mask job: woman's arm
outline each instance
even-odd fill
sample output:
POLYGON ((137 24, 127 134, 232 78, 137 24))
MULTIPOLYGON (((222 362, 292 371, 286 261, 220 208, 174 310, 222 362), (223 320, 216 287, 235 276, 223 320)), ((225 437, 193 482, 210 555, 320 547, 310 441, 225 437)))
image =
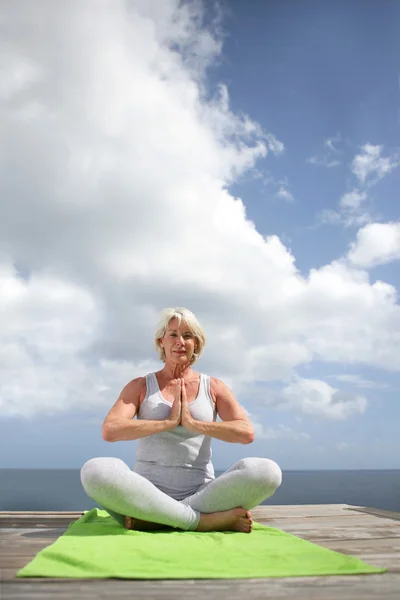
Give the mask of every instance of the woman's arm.
POLYGON ((212 395, 215 399, 217 412, 223 422, 205 422, 196 420, 191 417, 188 407, 187 402, 185 386, 183 386, 182 395, 182 413, 181 422, 188 430, 210 436, 226 442, 248 444, 254 442, 254 430, 250 420, 243 409, 235 398, 231 390, 222 381, 215 378, 211 378, 211 391, 212 395))
POLYGON ((178 402, 179 406, 174 406, 168 419, 164 420, 133 420, 139 409, 140 403, 144 398, 146 391, 146 381, 144 377, 140 377, 133 380, 125 386, 115 404, 111 409, 106 417, 102 427, 102 436, 104 440, 110 442, 134 440, 165 431, 173 429, 179 424, 180 416, 180 402, 178 402))
POLYGON ((134 440, 158 433, 176 428, 177 425, 167 420, 128 420, 124 419, 118 420, 117 419, 109 422, 107 429, 103 429, 103 440, 110 442, 134 440))

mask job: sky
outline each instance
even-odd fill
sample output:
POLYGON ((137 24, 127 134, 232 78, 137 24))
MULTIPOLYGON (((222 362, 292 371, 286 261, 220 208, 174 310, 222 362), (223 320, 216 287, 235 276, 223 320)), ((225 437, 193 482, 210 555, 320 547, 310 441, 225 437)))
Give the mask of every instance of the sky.
POLYGON ((10 0, 1 3, 0 150, 0 468, 78 468, 94 456, 115 456, 134 466, 136 441, 106 443, 101 436, 102 422, 124 386, 132 379, 163 368, 152 342, 162 308, 183 306, 194 312, 206 332, 207 344, 194 370, 223 379, 254 423, 256 438, 251 446, 213 441, 213 463, 219 471, 246 455, 272 458, 284 469, 386 469, 399 467, 400 313, 399 301, 400 217, 400 5, 397 0, 336 2, 278 0, 180 3, 174 0, 101 0, 24 3, 10 0))

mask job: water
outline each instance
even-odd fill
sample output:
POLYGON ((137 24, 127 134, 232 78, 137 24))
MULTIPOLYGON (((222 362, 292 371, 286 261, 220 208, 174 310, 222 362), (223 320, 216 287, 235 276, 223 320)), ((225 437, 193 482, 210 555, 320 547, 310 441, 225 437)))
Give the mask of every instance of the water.
MULTIPOLYGON (((341 503, 378 508, 400 512, 400 470, 327 470, 323 471, 283 471, 283 484, 273 496, 263 503, 280 505, 295 504, 332 504, 341 503)), ((79 469, 0 469, 0 510, 21 511, 78 511, 89 510, 97 505, 86 494, 81 486, 79 469)))

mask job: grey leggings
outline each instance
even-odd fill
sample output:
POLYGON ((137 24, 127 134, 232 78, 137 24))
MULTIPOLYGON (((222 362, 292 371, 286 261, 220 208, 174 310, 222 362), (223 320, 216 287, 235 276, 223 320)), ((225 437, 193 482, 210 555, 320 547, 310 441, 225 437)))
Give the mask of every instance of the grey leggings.
POLYGON ((271 459, 251 457, 239 460, 223 474, 214 480, 201 486, 197 492, 180 501, 174 499, 163 492, 144 477, 132 471, 125 462, 118 458, 106 457, 99 457, 88 460, 81 469, 81 481, 86 493, 120 523, 124 525, 126 515, 142 520, 158 523, 185 530, 196 530, 202 513, 210 513, 240 507, 250 510, 274 494, 275 490, 280 486, 282 478, 281 468, 271 459))

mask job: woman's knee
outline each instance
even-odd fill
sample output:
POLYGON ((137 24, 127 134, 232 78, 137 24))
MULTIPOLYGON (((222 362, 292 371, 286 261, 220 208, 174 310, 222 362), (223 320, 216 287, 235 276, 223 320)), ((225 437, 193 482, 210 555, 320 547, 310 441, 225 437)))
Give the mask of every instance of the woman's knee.
POLYGON ((83 488, 87 491, 105 484, 115 470, 122 465, 126 466, 122 460, 114 457, 97 457, 88 460, 82 467, 80 471, 80 477, 83 488))
POLYGON ((282 472, 278 464, 274 461, 267 458, 249 457, 242 459, 242 463, 241 468, 246 470, 248 476, 252 482, 256 482, 271 488, 277 489, 281 485, 282 479, 282 472))

